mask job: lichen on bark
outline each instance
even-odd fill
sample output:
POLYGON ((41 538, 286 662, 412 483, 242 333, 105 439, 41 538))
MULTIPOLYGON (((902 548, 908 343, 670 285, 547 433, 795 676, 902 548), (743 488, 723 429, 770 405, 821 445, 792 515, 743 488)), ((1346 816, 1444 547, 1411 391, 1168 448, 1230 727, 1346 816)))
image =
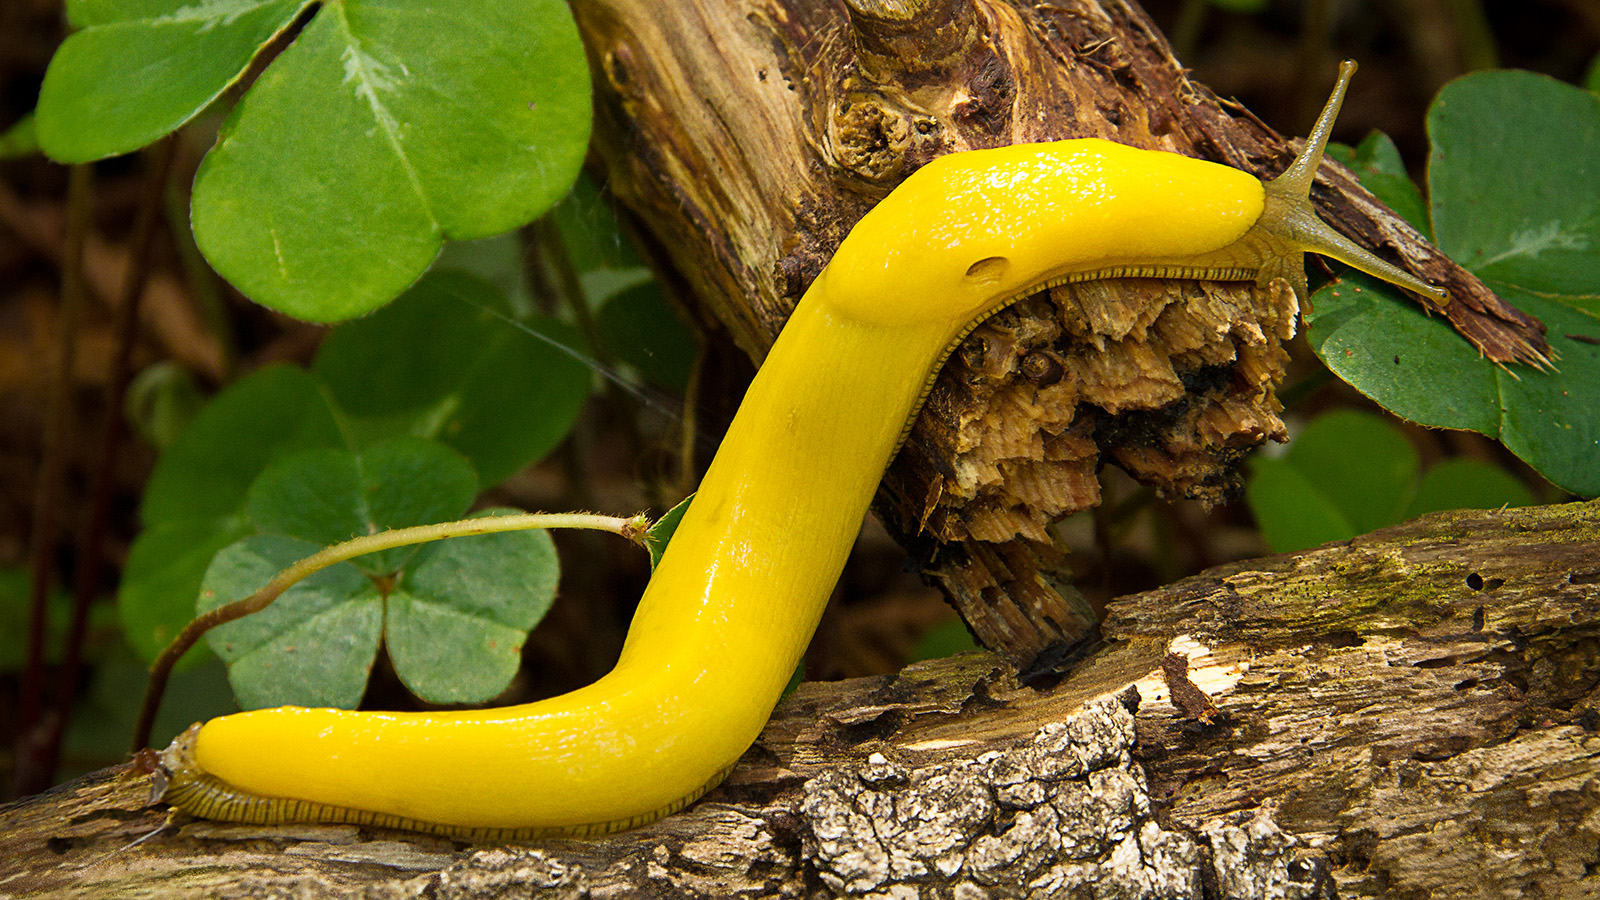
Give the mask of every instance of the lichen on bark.
POLYGON ((1006 749, 910 769, 878 752, 860 766, 831 769, 806 782, 801 812, 806 828, 802 853, 830 893, 840 896, 954 898, 1050 897, 1131 900, 1204 897, 1207 885, 1226 887, 1226 897, 1295 900, 1332 896, 1327 860, 1278 828, 1267 809, 1214 819, 1195 833, 1170 829, 1158 820, 1141 767, 1132 758, 1137 690, 1087 703, 1062 721, 1046 723, 1028 739, 1006 749))

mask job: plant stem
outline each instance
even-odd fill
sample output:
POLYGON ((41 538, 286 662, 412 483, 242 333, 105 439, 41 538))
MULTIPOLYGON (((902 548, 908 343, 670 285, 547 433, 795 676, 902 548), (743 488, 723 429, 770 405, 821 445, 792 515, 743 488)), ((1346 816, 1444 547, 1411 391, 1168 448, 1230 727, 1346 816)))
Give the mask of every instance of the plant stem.
POLYGON ((148 150, 145 160, 148 169, 130 243, 130 262, 124 277, 118 311, 115 354, 105 393, 98 456, 95 460, 89 519, 81 535, 72 616, 66 634, 62 664, 58 676, 53 717, 44 722, 40 758, 43 779, 52 780, 59 763, 61 743, 75 703, 80 678, 90 610, 99 591, 104 552, 104 540, 110 513, 115 464, 122 434, 123 408, 131 373, 131 356, 137 336, 140 303, 150 270, 150 247, 161 217, 163 192, 174 157, 175 138, 169 137, 148 150))
POLYGON ((92 210, 92 169, 86 165, 75 165, 69 170, 67 227, 62 262, 61 302, 58 315, 54 366, 51 371, 41 445, 41 460, 35 492, 30 551, 30 617, 27 644, 28 655, 20 690, 13 790, 18 796, 39 792, 49 785, 40 757, 41 743, 40 719, 44 697, 44 661, 48 627, 48 603, 57 546, 57 515, 72 420, 72 375, 85 291, 83 256, 92 210))
POLYGON ((168 678, 175 663, 210 629, 266 608, 294 584, 331 565, 374 552, 449 538, 522 530, 564 528, 610 531, 642 546, 650 523, 644 513, 628 518, 579 513, 528 513, 469 519, 391 530, 353 539, 329 547, 299 561, 278 573, 266 586, 250 596, 202 614, 190 622, 155 660, 130 751, 136 753, 146 747, 168 678))

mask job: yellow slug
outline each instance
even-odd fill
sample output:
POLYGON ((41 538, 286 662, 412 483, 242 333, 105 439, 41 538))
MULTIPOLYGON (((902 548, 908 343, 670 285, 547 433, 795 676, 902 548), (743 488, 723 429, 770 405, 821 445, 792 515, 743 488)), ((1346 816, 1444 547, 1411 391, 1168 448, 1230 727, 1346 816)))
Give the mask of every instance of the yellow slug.
POLYGON ((163 753, 167 801, 197 816, 249 822, 341 821, 490 837, 595 834, 631 827, 679 809, 718 783, 759 734, 816 626, 878 483, 944 357, 977 322, 1012 300, 1051 283, 1130 274, 1263 281, 1282 276, 1304 291, 1303 250, 1329 255, 1416 292, 1441 293, 1338 236, 1315 216, 1306 196, 1353 65, 1349 63, 1301 157, 1271 184, 1224 165, 1089 138, 949 154, 916 171, 860 221, 801 300, 762 366, 638 608, 616 669, 592 685, 556 698, 490 711, 398 713, 282 708, 227 715, 191 729, 163 753))

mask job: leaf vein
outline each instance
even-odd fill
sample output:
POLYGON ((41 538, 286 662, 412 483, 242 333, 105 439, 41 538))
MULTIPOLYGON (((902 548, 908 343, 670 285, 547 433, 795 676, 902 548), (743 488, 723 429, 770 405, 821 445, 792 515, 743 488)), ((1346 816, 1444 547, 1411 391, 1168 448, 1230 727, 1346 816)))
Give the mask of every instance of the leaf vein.
POLYGON ((347 43, 340 60, 344 68, 344 85, 355 83, 355 96, 368 104, 377 125, 398 161, 430 220, 438 224, 419 174, 401 142, 399 123, 379 93, 393 93, 412 79, 412 74, 402 62, 398 64, 399 72, 361 49, 361 42, 352 29, 342 6, 337 6, 347 43))

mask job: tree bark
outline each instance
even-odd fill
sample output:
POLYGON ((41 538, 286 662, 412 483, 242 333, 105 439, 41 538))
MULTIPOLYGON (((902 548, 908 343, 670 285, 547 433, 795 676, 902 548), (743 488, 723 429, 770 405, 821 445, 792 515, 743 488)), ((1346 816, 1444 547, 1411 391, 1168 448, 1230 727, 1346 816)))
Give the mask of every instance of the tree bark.
MULTIPOLYGON (((610 188, 634 214, 656 263, 715 346, 731 342, 758 361, 790 311, 853 224, 910 172, 944 152, 1022 142, 1093 136, 1222 162, 1267 178, 1288 165, 1292 145, 1188 78, 1153 23, 1129 0, 1073 0, 1044 4, 1005 0, 705 0, 668 4, 627 0, 582 0, 573 4, 597 77, 595 156, 610 188)), ((1024 300, 981 326, 954 352, 880 492, 875 511, 930 579, 942 587, 982 642, 1022 670, 1049 669, 1089 633, 1093 617, 1074 590, 1049 525, 1100 502, 1098 470, 1110 462, 1167 495, 1218 501, 1238 491, 1236 464, 1253 445, 1285 436, 1276 394, 1299 310, 1286 285, 1259 291, 1249 284, 1121 278, 1053 289, 1024 300)), ((1538 322, 1507 306, 1362 189, 1347 170, 1325 162, 1315 196, 1324 219, 1399 263, 1452 289, 1445 316, 1494 360, 1539 361, 1547 348, 1538 322)))
POLYGON ((725 784, 689 810, 644 828, 598 840, 493 846, 353 827, 259 827, 168 821, 165 807, 146 807, 151 777, 129 764, 0 809, 0 896, 584 897, 588 896, 1211 897, 1519 898, 1600 896, 1600 542, 1600 503, 1440 515, 1302 553, 1234 564, 1111 604, 1100 644, 1057 684, 1017 684, 1004 661, 983 652, 917 665, 893 676, 800 686, 725 784), (1173 651, 1185 656, 1188 682, 1175 707, 1162 664, 1173 651), (1192 688, 1205 692, 1215 711, 1195 719, 1192 688))

